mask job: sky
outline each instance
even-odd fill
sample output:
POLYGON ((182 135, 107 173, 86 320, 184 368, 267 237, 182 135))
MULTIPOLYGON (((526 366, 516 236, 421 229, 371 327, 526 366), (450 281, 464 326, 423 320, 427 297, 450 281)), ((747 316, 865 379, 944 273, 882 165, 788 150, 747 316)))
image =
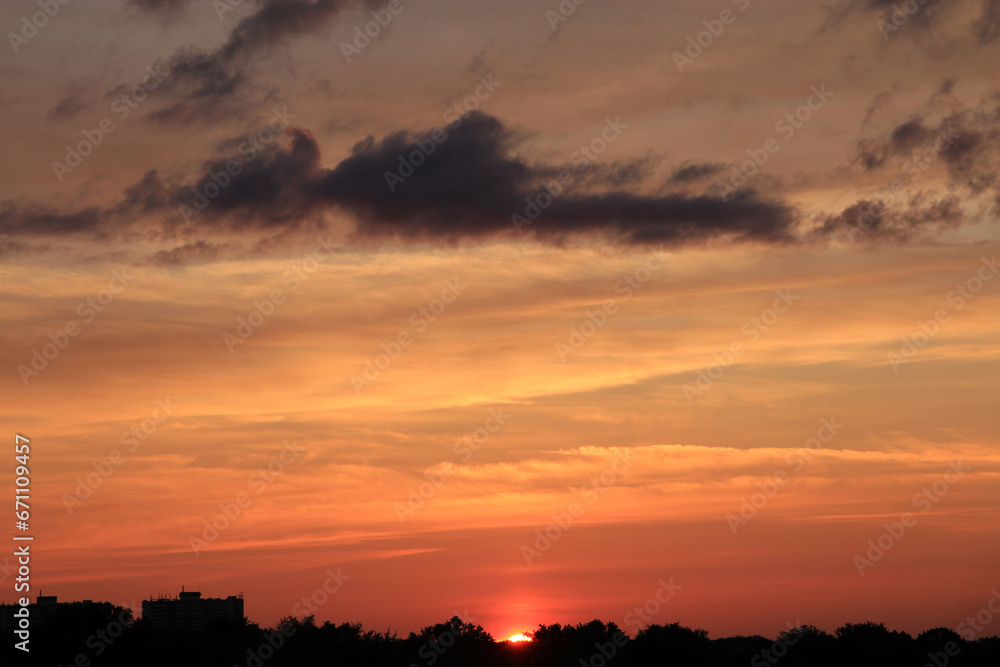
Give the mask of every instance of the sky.
MULTIPOLYGON (((210 597, 244 593, 247 617, 265 626, 291 614, 405 633, 459 615, 501 638, 555 622, 613 621, 631 634, 651 623, 679 623, 711 634, 777 634, 792 622, 827 629, 868 619, 913 633, 974 618, 1000 584, 1000 453, 997 449, 1000 155, 1000 1, 894 3, 884 0, 658 2, 247 0, 78 0, 62 4, 16 0, 0 5, 0 116, 1 389, 5 431, 31 439, 32 593, 130 604, 186 588, 210 597)), ((0 602, 16 601, 12 555, 2 557, 0 602)))

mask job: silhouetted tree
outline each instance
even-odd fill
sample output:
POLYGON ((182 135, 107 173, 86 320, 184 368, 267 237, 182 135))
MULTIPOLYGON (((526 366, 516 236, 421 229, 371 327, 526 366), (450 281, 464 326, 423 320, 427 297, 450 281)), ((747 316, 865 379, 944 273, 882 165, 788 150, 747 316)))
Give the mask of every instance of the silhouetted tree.
POLYGON ((894 665, 909 665, 916 659, 917 654, 912 637, 905 632, 889 631, 884 624, 869 622, 855 624, 846 624, 835 630, 842 656, 853 664, 863 667, 890 667, 894 665))
POLYGON ((702 629, 692 629, 675 622, 668 625, 651 625, 639 631, 630 648, 630 655, 635 654, 645 660, 651 660, 658 656, 668 656, 679 664, 694 664, 707 659, 709 644, 707 631, 702 629))

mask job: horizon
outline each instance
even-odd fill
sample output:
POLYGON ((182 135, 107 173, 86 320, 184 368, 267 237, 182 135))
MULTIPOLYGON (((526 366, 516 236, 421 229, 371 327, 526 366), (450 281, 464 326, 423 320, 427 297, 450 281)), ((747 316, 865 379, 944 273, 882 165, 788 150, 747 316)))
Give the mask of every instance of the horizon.
POLYGON ((798 621, 827 630, 868 620, 912 635, 981 618, 975 637, 1000 633, 990 607, 1000 584, 1000 467, 996 410, 1000 396, 1000 1, 912 2, 889 0, 741 0, 604 3, 593 0, 228 0, 211 3, 186 0, 15 1, 0 5, 0 115, 0 260, 2 421, 14 450, 4 462, 3 497, 16 497, 9 547, 0 557, 0 604, 50 590, 74 599, 134 600, 172 588, 246 595, 246 616, 269 628, 287 615, 415 630, 460 615, 503 638, 555 623, 604 619, 633 634, 636 624, 680 623, 719 636, 772 636, 798 621))
MULTIPOLYGON (((805 627, 832 635, 846 627, 870 624, 886 625, 872 619, 847 621, 834 628, 824 628, 797 618, 796 622, 786 622, 782 629, 772 635, 733 635, 713 637, 712 633, 702 628, 688 628, 697 631, 704 631, 708 639, 722 639, 740 637, 778 637, 790 632, 794 634, 805 627)), ((595 618, 588 622, 578 618, 575 623, 554 623, 567 628, 596 621, 615 626, 629 639, 635 639, 637 634, 653 626, 679 625, 684 628, 688 627, 679 619, 656 623, 648 614, 644 615, 633 610, 634 620, 651 621, 638 623, 630 628, 611 619, 595 618)), ((976 616, 968 616, 956 628, 944 627, 925 628, 922 632, 910 632, 891 627, 885 629, 890 632, 901 632, 915 638, 922 634, 941 629, 952 630, 964 640, 969 641, 1000 638, 998 633, 989 634, 983 632, 976 616)), ((255 624, 264 630, 278 631, 287 620, 292 619, 303 622, 311 619, 317 627, 327 623, 334 625, 355 623, 349 619, 317 618, 315 614, 307 613, 300 616, 293 613, 279 619, 273 624, 262 624, 247 616, 242 618, 249 624, 255 624)), ((134 599, 130 602, 122 601, 118 603, 108 600, 51 600, 59 596, 46 596, 40 591, 32 605, 38 605, 38 598, 47 597, 49 603, 67 605, 84 603, 111 604, 117 608, 131 610, 135 622, 144 619, 141 606, 133 607, 134 599)), ((450 618, 408 629, 376 628, 361 628, 383 633, 387 636, 395 635, 401 639, 442 622, 446 624, 458 619, 465 624, 479 626, 477 619, 456 614, 450 618)), ((553 624, 537 623, 534 627, 509 635, 492 633, 489 628, 483 628, 496 643, 513 643, 534 641, 533 636, 537 631, 553 624)), ((242 592, 235 595, 215 596, 198 591, 188 590, 187 595, 198 595, 200 600, 225 600, 230 597, 246 601, 242 592)), ((162 593, 143 598, 141 602, 168 601, 180 601, 183 589, 175 595, 162 593)), ((993 589, 991 597, 984 608, 992 616, 992 601, 1000 602, 1000 591, 993 589)), ((18 609, 20 604, 9 605, 18 609)), ((0 603, 0 608, 8 605, 0 603)), ((984 625, 992 623, 992 619, 984 625)))

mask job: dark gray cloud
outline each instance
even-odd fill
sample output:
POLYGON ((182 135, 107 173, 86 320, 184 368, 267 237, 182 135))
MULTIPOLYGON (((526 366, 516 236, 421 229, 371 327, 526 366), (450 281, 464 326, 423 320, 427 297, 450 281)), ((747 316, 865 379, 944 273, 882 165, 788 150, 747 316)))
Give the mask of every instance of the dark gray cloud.
POLYGON ((869 172, 894 166, 902 169, 901 177, 905 179, 939 160, 945 164, 954 187, 965 187, 975 194, 994 191, 1000 196, 1000 93, 996 93, 976 105, 936 119, 917 117, 896 126, 886 133, 863 140, 858 145, 857 161, 869 172))
MULTIPOLYGON (((922 116, 905 122, 895 127, 886 135, 865 139, 859 142, 857 160, 866 170, 871 171, 883 167, 894 158, 909 158, 916 152, 933 147, 935 139, 941 134, 942 128, 926 125, 922 116)), ((949 131, 943 134, 953 143, 957 137, 953 137, 949 131)))
POLYGON ((169 14, 175 13, 185 8, 190 2, 190 0, 129 0, 128 7, 134 7, 144 12, 150 13, 169 14))
POLYGON ((820 219, 821 225, 811 234, 818 239, 846 232, 851 240, 904 242, 932 236, 961 223, 963 219, 959 196, 953 194, 936 197, 920 191, 908 201, 899 203, 877 199, 860 200, 835 215, 825 216, 820 219))
POLYGON ((308 131, 292 128, 288 147, 273 144, 244 162, 223 188, 216 187, 231 158, 221 158, 205 165, 202 177, 181 186, 169 186, 153 171, 127 190, 121 202, 108 210, 61 214, 39 207, 8 206, 0 211, 0 229, 32 234, 111 233, 139 218, 157 218, 166 233, 190 233, 232 230, 290 230, 307 223, 333 207, 353 214, 359 236, 453 241, 499 235, 516 236, 513 215, 523 216, 522 234, 555 242, 569 235, 594 234, 622 243, 661 242, 677 244, 720 238, 777 243, 793 241, 796 216, 791 207, 748 191, 725 201, 717 197, 674 194, 653 197, 618 188, 623 182, 644 176, 643 166, 620 164, 614 168, 577 160, 567 166, 530 164, 514 154, 522 139, 491 116, 474 111, 441 142, 431 134, 394 133, 377 141, 371 136, 353 147, 351 154, 330 170, 321 166, 319 145, 308 131), (400 167, 401 161, 420 162, 412 171, 400 167), (187 222, 177 210, 183 204, 191 215, 187 222), (205 204, 196 213, 194 201, 205 204))
MULTIPOLYGON (((520 229, 539 238, 551 238, 593 231, 626 243, 655 241, 680 242, 725 236, 766 241, 788 241, 794 213, 783 204, 759 200, 752 192, 727 202, 712 197, 646 196, 620 190, 593 191, 593 177, 576 187, 578 176, 591 173, 591 164, 581 162, 565 167, 530 164, 512 155, 519 139, 494 117, 474 112, 439 145, 428 135, 392 134, 379 141, 371 137, 353 147, 352 154, 331 170, 318 169, 319 152, 309 138, 299 134, 286 158, 301 170, 291 199, 288 188, 273 189, 274 197, 262 205, 266 209, 277 201, 307 209, 320 201, 351 211, 358 220, 358 232, 363 235, 456 240, 514 231, 513 215, 532 221, 520 229), (430 152, 414 171, 401 167, 401 161, 415 162, 430 152), (396 182, 391 175, 402 174, 405 180, 396 182), (433 153, 418 147, 435 146, 433 153)), ((621 167, 604 176, 605 182, 620 186, 622 172, 639 178, 642 168, 621 167)), ((261 206, 261 186, 250 197, 254 206, 261 206)), ((268 182, 277 177, 256 175, 257 181, 268 182)), ((601 173, 596 164, 592 173, 601 173)))
POLYGON ((229 244, 214 244, 201 240, 185 244, 169 250, 162 250, 155 253, 139 264, 163 267, 169 267, 212 262, 225 250, 229 247, 229 244))
MULTIPOLYGON (((161 89, 175 98, 174 102, 150 115, 153 120, 163 123, 181 124, 212 121, 224 113, 236 113, 238 106, 233 104, 233 97, 249 83, 250 71, 257 57, 266 56, 270 50, 301 35, 316 33, 324 29, 329 20, 347 6, 361 4, 364 0, 257 0, 255 11, 236 23, 225 43, 213 51, 205 52, 188 48, 180 51, 168 59, 164 67, 170 74, 161 89)), ((183 3, 166 0, 141 0, 137 4, 149 10, 169 8, 183 3)))
POLYGON ((70 120, 90 105, 81 92, 74 92, 58 102, 54 108, 50 111, 49 117, 58 120, 70 120))
POLYGON ((69 235, 77 233, 102 234, 105 227, 102 220, 103 209, 92 207, 72 212, 60 212, 37 203, 25 203, 13 201, 0 203, 0 234, 20 235, 24 237, 54 235, 69 235))
MULTIPOLYGON (((902 17, 906 17, 906 22, 925 27, 930 26, 946 12, 951 10, 964 0, 915 0, 917 7, 915 11, 908 13, 902 6, 905 0, 854 0, 848 4, 867 9, 876 13, 884 20, 891 21, 898 10, 902 10, 902 17)), ((898 23, 901 19, 898 15, 896 19, 898 23)))
POLYGON ((974 24, 973 29, 980 43, 986 44, 996 42, 1000 34, 1000 0, 984 0, 982 15, 979 20, 974 24))
POLYGON ((691 162, 680 166, 673 172, 669 180, 670 183, 678 184, 696 181, 713 176, 726 168, 726 165, 721 163, 709 163, 691 162))
MULTIPOLYGON (((860 227, 870 239, 908 240, 918 236, 928 236, 961 223, 963 216, 959 195, 970 197, 986 194, 988 205, 994 206, 994 215, 1000 208, 1000 93, 995 93, 973 106, 934 118, 923 116, 914 117, 858 144, 857 162, 868 172, 885 176, 882 199, 876 198, 861 200, 837 214, 821 217, 815 234, 822 237, 851 226, 860 227), (922 191, 912 196, 906 195, 933 167, 942 165, 947 173, 947 195, 932 195, 922 191)), ((950 88, 947 82, 942 90, 950 88)))
POLYGON ((0 234, 9 234, 27 238, 39 236, 50 236, 65 237, 80 235, 95 238, 106 238, 126 233, 137 220, 165 209, 171 205, 173 195, 154 170, 147 173, 139 181, 125 189, 121 200, 112 207, 88 207, 73 211, 63 211, 36 202, 10 201, 0 202, 0 234))
POLYGON ((1000 198, 1000 93, 996 93, 992 97, 973 108, 946 117, 941 124, 941 128, 948 128, 958 135, 952 148, 943 154, 951 176, 956 182, 964 185, 975 193, 980 193, 992 190, 1000 198))
MULTIPOLYGON (((883 183, 875 196, 857 202, 839 213, 819 217, 812 237, 824 237, 851 227, 861 228, 869 239, 904 241, 920 236, 926 237, 961 223, 965 216, 960 205, 962 198, 977 202, 970 205, 970 213, 979 212, 980 203, 993 207, 994 216, 1000 209, 1000 93, 994 93, 974 105, 944 114, 932 114, 934 95, 928 102, 927 110, 858 143, 855 163, 883 183), (925 175, 935 168, 940 175, 945 170, 944 194, 931 194, 925 191, 911 192, 932 178, 925 175)), ((936 94, 948 94, 953 84, 948 79, 936 94)))
POLYGON ((961 36, 963 40, 986 44, 995 42, 1000 32, 1000 0, 913 0, 913 4, 899 0, 842 0, 826 7, 827 15, 822 31, 839 27, 850 15, 864 13, 874 20, 873 29, 882 39, 890 39, 909 34, 911 39, 925 39, 929 31, 934 30, 955 13, 962 12, 972 3, 981 6, 979 18, 968 26, 966 35, 961 36), (915 11, 906 12, 906 8, 915 5, 915 11))

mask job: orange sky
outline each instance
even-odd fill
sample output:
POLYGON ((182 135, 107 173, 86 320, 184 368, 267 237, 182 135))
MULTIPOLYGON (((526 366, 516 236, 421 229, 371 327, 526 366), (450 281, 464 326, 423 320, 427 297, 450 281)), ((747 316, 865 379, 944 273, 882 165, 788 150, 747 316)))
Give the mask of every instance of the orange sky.
MULTIPOLYGON (((215 597, 244 592, 248 617, 266 626, 294 613, 339 570, 344 584, 314 611, 318 619, 407 632, 458 614, 502 638, 547 623, 609 619, 634 633, 637 606, 654 622, 703 627, 713 635, 778 633, 789 621, 826 628, 870 619, 910 632, 958 623, 981 608, 998 582, 1000 463, 996 434, 1000 287, 996 217, 999 197, 996 42, 971 1, 914 18, 886 41, 878 30, 879 11, 847 1, 834 10, 755 0, 689 67, 678 73, 671 56, 729 3, 586 3, 553 33, 540 2, 412 3, 372 45, 346 64, 339 46, 366 17, 352 2, 305 29, 259 34, 222 68, 242 73, 233 93, 193 94, 200 81, 179 81, 182 48, 211 53, 255 17, 254 2, 221 19, 198 2, 149 13, 122 1, 67 5, 28 43, 0 54, 3 161, 0 165, 3 425, 32 439, 33 594, 130 602, 186 587, 215 597), (430 166, 395 200, 377 168, 349 187, 315 196, 398 131, 413 139, 430 131, 491 72, 502 83, 480 106, 502 125, 503 165, 519 164, 541 186, 616 117, 629 125, 525 234, 492 221, 472 192, 420 200, 430 166), (191 225, 183 225, 176 198, 287 106, 297 133, 281 134, 250 166, 272 179, 230 189, 191 225), (131 89, 157 61, 173 67, 178 82, 157 89, 60 183, 51 164, 111 112, 112 92, 131 89), (721 217, 694 220, 683 238, 646 211, 721 205, 718 184, 773 136, 781 143, 721 217), (775 125, 822 84, 834 93, 789 139, 775 125), (856 203, 882 198, 889 206, 875 228, 851 233, 856 203), (757 204, 789 219, 771 235, 746 210, 757 204), (949 126, 961 137, 950 153, 924 153, 949 126), (654 602, 665 581, 679 587, 667 603, 654 602), (905 512, 913 515, 901 534, 884 536, 905 512), (879 538, 891 548, 861 567, 879 538), (320 152, 306 169, 295 161, 314 147, 320 152), (161 189, 137 185, 154 168, 161 189), (889 199, 883 190, 898 179, 905 185, 889 199)), ((480 145, 457 173, 475 173, 498 156, 480 145)), ((13 29, 33 3, 4 3, 0 25, 13 29)), ((0 602, 15 600, 8 560, 0 555, 0 602)), ((462 157, 455 137, 438 149, 462 157)))

